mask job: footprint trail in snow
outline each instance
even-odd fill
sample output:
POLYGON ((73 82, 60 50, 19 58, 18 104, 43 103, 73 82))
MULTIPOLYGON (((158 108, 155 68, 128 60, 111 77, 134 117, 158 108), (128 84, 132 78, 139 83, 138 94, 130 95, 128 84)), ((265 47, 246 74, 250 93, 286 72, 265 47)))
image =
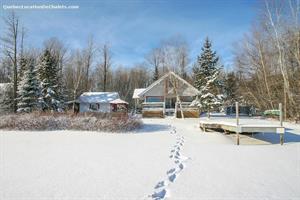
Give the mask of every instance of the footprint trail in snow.
POLYGON ((172 127, 170 124, 171 130, 170 134, 174 134, 176 137, 176 143, 171 149, 169 158, 173 160, 174 161, 174 165, 171 169, 167 170, 166 175, 167 175, 165 179, 160 181, 156 184, 154 188, 154 192, 150 195, 149 194, 148 199, 159 200, 165 199, 169 197, 170 197, 170 192, 169 188, 170 184, 174 183, 180 174, 185 168, 186 164, 185 163, 189 158, 182 155, 181 152, 185 142, 184 136, 180 135, 177 131, 175 127, 172 127))

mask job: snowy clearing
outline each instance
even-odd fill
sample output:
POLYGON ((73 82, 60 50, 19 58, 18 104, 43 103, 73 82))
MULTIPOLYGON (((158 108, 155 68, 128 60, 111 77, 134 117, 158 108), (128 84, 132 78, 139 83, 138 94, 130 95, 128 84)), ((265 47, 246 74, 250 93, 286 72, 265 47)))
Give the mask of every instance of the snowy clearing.
POLYGON ((143 119, 145 124, 142 129, 132 133, 119 134, 76 131, 54 131, 36 132, 0 131, 0 199, 6 200, 33 199, 145 199, 287 199, 300 199, 300 126, 286 123, 288 130, 283 147, 272 140, 273 134, 258 135, 272 144, 262 145, 243 145, 243 138, 240 146, 235 146, 231 137, 214 132, 202 133, 198 127, 198 119, 143 119))

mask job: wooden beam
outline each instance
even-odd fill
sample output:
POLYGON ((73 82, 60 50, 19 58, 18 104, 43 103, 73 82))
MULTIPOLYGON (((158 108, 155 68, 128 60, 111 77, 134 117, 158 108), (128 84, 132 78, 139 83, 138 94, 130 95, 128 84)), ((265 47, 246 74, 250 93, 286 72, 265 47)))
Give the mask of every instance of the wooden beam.
MULTIPOLYGON (((279 115, 280 113, 279 119, 280 117, 280 126, 283 127, 283 122, 282 107, 282 103, 279 103, 279 113, 280 111, 279 115)), ((282 133, 280 133, 280 144, 283 145, 284 141, 284 134, 282 133)))
POLYGON ((239 126, 239 106, 238 102, 234 103, 236 104, 236 124, 237 128, 236 126, 237 141, 236 140, 238 146, 240 143, 240 138, 239 131, 240 133, 239 126))

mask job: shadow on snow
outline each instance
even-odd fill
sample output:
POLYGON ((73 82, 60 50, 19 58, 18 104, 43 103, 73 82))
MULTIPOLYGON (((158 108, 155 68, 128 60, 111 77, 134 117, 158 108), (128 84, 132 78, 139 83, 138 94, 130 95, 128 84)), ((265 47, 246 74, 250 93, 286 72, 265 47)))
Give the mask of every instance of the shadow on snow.
MULTIPOLYGON (((280 138, 279 134, 273 133, 256 133, 258 134, 254 134, 254 138, 265 141, 269 142, 273 144, 279 144, 280 142, 280 138)), ((294 133, 290 131, 286 131, 284 135, 284 143, 295 143, 300 142, 300 135, 294 133)), ((290 130, 292 129, 287 129, 290 130)))

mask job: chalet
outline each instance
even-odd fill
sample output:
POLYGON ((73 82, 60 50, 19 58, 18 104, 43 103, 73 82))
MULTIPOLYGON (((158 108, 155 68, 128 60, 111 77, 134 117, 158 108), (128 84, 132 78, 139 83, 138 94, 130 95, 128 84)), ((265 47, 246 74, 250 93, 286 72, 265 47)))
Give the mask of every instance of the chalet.
POLYGON ((81 95, 80 96, 78 101, 79 105, 79 112, 95 112, 108 113, 112 112, 117 113, 127 113, 128 109, 128 103, 124 101, 119 98, 119 94, 116 92, 86 92, 81 95))
POLYGON ((180 77, 173 72, 169 72, 153 83, 147 88, 143 88, 135 89, 133 96, 133 98, 135 101, 135 109, 141 108, 141 110, 143 117, 164 117, 167 115, 175 115, 180 118, 182 113, 185 117, 199 117, 199 109, 196 107, 192 107, 191 103, 194 99, 199 93, 197 89, 180 77))

